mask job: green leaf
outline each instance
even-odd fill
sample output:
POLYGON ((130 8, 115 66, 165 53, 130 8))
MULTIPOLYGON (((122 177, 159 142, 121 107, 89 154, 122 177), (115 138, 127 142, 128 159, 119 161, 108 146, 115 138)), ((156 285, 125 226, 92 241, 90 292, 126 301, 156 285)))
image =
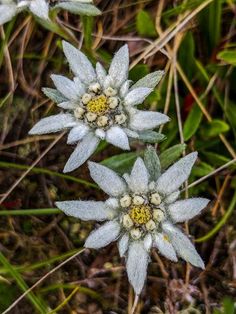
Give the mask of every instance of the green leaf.
POLYGON ((210 44, 213 50, 218 45, 221 34, 221 24, 222 8, 222 1, 218 0, 215 0, 211 2, 208 8, 209 10, 209 36, 210 44))
POLYGON ((56 89, 50 88, 42 88, 43 93, 50 99, 56 103, 60 103, 64 102, 68 100, 63 94, 56 89))
POLYGON ((198 105, 196 104, 195 104, 189 114, 184 124, 183 132, 184 136, 184 140, 187 141, 195 134, 199 127, 202 119, 202 112, 198 105))
POLYGON ((156 37, 157 35, 154 23, 151 16, 150 15, 147 11, 142 10, 137 14, 136 23, 136 28, 138 32, 139 35, 143 36, 152 37, 156 37))
POLYGON ((236 135, 236 104, 228 100, 225 107, 225 111, 224 111, 229 122, 235 133, 235 137, 236 135))
POLYGON ((204 162, 200 162, 199 164, 195 165, 193 169, 192 168, 192 173, 194 176, 201 177, 206 175, 212 172, 213 170, 214 172, 214 168, 210 165, 204 162))
MULTIPOLYGON (((2 314, 6 308, 8 308, 11 304, 16 299, 17 295, 17 288, 15 285, 11 285, 11 286, 5 282, 0 282, 0 292, 1 297, 0 310, 2 314)), ((1 281, 1 275, 0 277, 0 281, 1 281)))
POLYGON ((156 181, 161 174, 161 166, 159 158, 156 151, 152 146, 148 146, 144 153, 144 162, 147 168, 150 175, 150 180, 152 181, 156 181))
POLYGON ((120 174, 129 173, 134 163, 134 162, 139 155, 140 154, 133 152, 129 152, 131 153, 124 153, 117 155, 113 156, 102 161, 101 164, 108 167, 113 170, 120 174))
POLYGON ((178 144, 169 148, 160 154, 160 157, 159 155, 162 170, 166 169, 167 168, 173 163, 181 156, 184 151, 186 147, 186 144, 178 144))
POLYGON ((221 52, 217 54, 217 58, 225 62, 234 66, 236 66, 236 50, 225 50, 221 51, 221 52))
POLYGON ((92 43, 92 34, 93 30, 94 18, 91 16, 83 16, 82 19, 84 34, 84 36, 85 46, 87 50, 91 51, 92 43))
POLYGON ((187 32, 183 40, 179 49, 179 54, 178 52, 179 59, 178 57, 181 67, 186 70, 185 71, 186 74, 190 79, 193 75, 194 70, 195 72, 195 61, 194 57, 195 51, 195 45, 193 36, 192 32, 187 32))
POLYGON ((64 9, 72 13, 81 15, 96 16, 101 14, 101 11, 93 5, 92 4, 82 3, 64 2, 62 2, 55 6, 55 8, 59 8, 64 9))
POLYGON ((233 299, 229 298, 230 297, 226 297, 223 299, 223 303, 224 313, 227 314, 234 314, 235 312, 235 308, 233 299))
POLYGON ((138 65, 137 65, 133 68, 130 70, 129 75, 129 79, 136 82, 137 81, 144 77, 145 76, 149 73, 149 67, 145 64, 140 64, 138 65))
POLYGON ((143 142, 152 143, 150 144, 158 143, 164 140, 165 139, 165 135, 162 134, 154 131, 152 131, 146 130, 148 131, 143 131, 139 133, 139 139, 143 141, 143 142))
POLYGON ((206 136, 208 137, 212 137, 217 136, 222 133, 227 132, 230 128, 228 124, 222 120, 217 119, 213 119, 205 128, 204 127, 201 131, 204 137, 206 136))
MULTIPOLYGON (((204 156, 206 156, 207 159, 213 166, 218 167, 225 164, 226 163, 230 161, 230 159, 224 156, 217 153, 211 152, 203 152, 204 156)), ((235 165, 232 165, 228 168, 232 167, 235 167, 235 165)))

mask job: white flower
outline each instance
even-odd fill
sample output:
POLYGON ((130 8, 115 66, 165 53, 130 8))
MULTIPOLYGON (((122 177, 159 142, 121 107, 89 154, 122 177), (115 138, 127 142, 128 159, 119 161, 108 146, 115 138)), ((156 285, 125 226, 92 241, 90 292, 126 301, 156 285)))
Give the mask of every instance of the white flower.
POLYGON ((67 113, 63 113, 45 118, 40 121, 30 130, 29 134, 42 134, 60 131, 60 130, 72 128, 68 136, 68 145, 79 142, 64 168, 64 172, 68 172, 77 168, 87 160, 97 147, 101 139, 105 139, 108 142, 124 150, 130 150, 128 137, 135 138, 139 138, 140 132, 152 129, 168 121, 168 117, 162 113, 138 110, 135 105, 141 104, 161 79, 164 71, 159 71, 149 74, 139 81, 130 87, 131 83, 128 79, 129 59, 128 47, 125 45, 116 53, 107 72, 100 63, 96 63, 96 70, 84 54, 70 44, 64 41, 63 48, 65 55, 68 60, 71 69, 75 76, 73 80, 60 75, 51 75, 52 79, 57 89, 51 89, 47 88, 43 89, 44 93, 50 98, 57 103, 59 107, 68 111, 67 113))
POLYGON ((54 8, 65 9, 73 13, 79 14, 92 15, 97 15, 101 13, 95 6, 91 4, 93 0, 32 0, 0 0, 0 25, 1 25, 9 21, 16 15, 22 11, 27 9, 39 18, 45 20, 49 20, 49 10, 54 8))
POLYGON ((202 198, 193 198, 181 200, 177 200, 180 194, 179 189, 189 175, 198 154, 194 152, 186 156, 178 161, 162 174, 158 178, 155 182, 150 182, 150 175, 142 159, 138 158, 133 167, 130 175, 125 174, 124 179, 108 168, 96 163, 89 162, 90 173, 95 182, 109 195, 109 199, 105 202, 85 201, 71 201, 57 202, 56 204, 65 214, 86 220, 108 221, 90 234, 85 243, 85 247, 98 249, 107 245, 111 242, 117 240, 120 256, 125 256, 128 276, 130 282, 134 288, 136 294, 140 294, 146 278, 150 247, 156 247, 160 254, 172 261, 176 262, 178 256, 197 267, 204 268, 204 263, 189 239, 178 227, 174 226, 175 223, 180 223, 190 219, 199 214, 204 207, 208 204, 209 200, 202 198))

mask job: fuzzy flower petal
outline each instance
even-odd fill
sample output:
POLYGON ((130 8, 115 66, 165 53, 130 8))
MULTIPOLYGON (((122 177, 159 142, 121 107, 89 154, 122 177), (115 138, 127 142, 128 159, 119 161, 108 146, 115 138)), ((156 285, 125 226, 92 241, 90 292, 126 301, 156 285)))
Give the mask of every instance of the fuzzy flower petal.
POLYGON ((167 222, 164 222, 162 226, 164 231, 167 235, 169 238, 171 243, 175 249, 178 255, 188 262, 195 266, 203 269, 205 268, 203 260, 201 258, 193 245, 186 235, 183 234, 178 228, 171 224, 167 222))
POLYGON ((74 151, 71 155, 66 164, 63 171, 64 173, 69 172, 74 170, 84 163, 93 153, 96 149, 100 141, 97 137, 95 137, 91 132, 87 134, 77 146, 74 151))
POLYGON ((92 65, 86 56, 72 45, 65 41, 63 41, 63 50, 73 73, 81 79, 81 81, 85 82, 88 84, 95 80, 96 76, 94 69, 93 69, 92 65))
POLYGON ((109 72, 108 72, 111 78, 113 79, 115 87, 120 87, 121 84, 126 80, 128 76, 129 64, 129 54, 128 47, 129 46, 125 45, 119 49, 112 60, 109 70, 109 72))
POLYGON ((96 230, 90 233, 85 243, 85 247, 88 248, 94 248, 96 249, 101 248, 106 246, 117 239, 119 237, 120 231, 120 224, 116 221, 115 220, 107 222, 100 227, 96 230))
POLYGON ((103 85, 104 82, 107 74, 106 71, 102 65, 98 62, 96 64, 96 72, 98 80, 101 85, 103 85))
POLYGON ((77 125, 73 128, 71 130, 68 135, 67 143, 69 144, 73 144, 77 142, 83 138, 89 131, 89 130, 88 126, 82 124, 78 124, 80 125, 77 125))
POLYGON ((141 292, 144 285, 146 279, 147 269, 149 259, 149 255, 145 248, 144 247, 142 242, 141 241, 137 241, 130 244, 128 254, 127 262, 126 264, 128 277, 130 282, 134 289, 136 294, 139 295, 141 292))
POLYGON ((125 132, 121 128, 117 126, 112 126, 106 133, 106 140, 113 145, 125 150, 130 150, 129 141, 127 136, 125 132))
POLYGON ((192 168, 197 158, 197 153, 193 152, 182 158, 172 166, 158 178, 157 183, 157 187, 158 191, 166 195, 167 195, 175 191, 186 181, 190 174, 192 168))
POLYGON ((17 13, 17 8, 15 4, 4 4, 0 5, 0 25, 1 25, 11 20, 17 13))
POLYGON ((145 77, 142 78, 133 85, 131 89, 133 90, 134 89, 141 87, 147 87, 152 89, 156 87, 156 86, 160 81, 162 78, 164 74, 164 71, 158 71, 147 74, 145 77))
POLYGON ((147 191, 148 187, 149 175, 145 165, 142 159, 140 158, 138 158, 135 162, 130 175, 129 186, 132 192, 138 192, 142 193, 147 191))
POLYGON ((174 222, 183 222, 192 219, 192 218, 200 213, 202 209, 206 207, 209 202, 209 200, 204 198, 190 198, 192 199, 179 200, 172 204, 170 204, 168 210, 171 217, 174 222))
POLYGON ((33 135, 34 134, 41 134, 52 133, 60 131, 66 128, 68 128, 72 127, 76 124, 74 118, 71 114, 58 114, 56 115, 50 116, 43 119, 38 122, 29 132, 29 134, 33 135))
POLYGON ((90 174, 94 181, 101 187, 103 191, 112 196, 116 197, 124 193, 125 193, 127 187, 125 181, 112 170, 106 167, 93 162, 89 162, 88 164, 89 166, 90 174))
POLYGON ((177 260, 178 260, 173 246, 172 245, 165 236, 161 233, 156 233, 154 236, 154 247, 156 247, 160 253, 162 255, 168 259, 169 259, 172 261, 177 262, 177 260))
POLYGON ((48 17, 49 11, 49 7, 48 2, 47 4, 45 0, 32 0, 29 7, 31 12, 40 18, 45 19, 45 20, 49 19, 49 15, 48 17))
POLYGON ((129 240, 129 236, 128 233, 125 233, 120 239, 118 242, 118 248, 120 256, 121 257, 123 257, 127 251, 128 249, 129 240))
POLYGON ((153 90, 154 89, 144 87, 140 87, 138 88, 132 89, 126 96, 124 100, 126 106, 132 106, 137 105, 142 103, 145 99, 153 90))
POLYGON ((63 95, 69 99, 71 99, 76 100, 78 97, 77 90, 74 82, 67 78, 61 75, 51 75, 51 78, 56 87, 63 95))
POLYGON ((103 203, 105 202, 87 201, 66 201, 62 202, 56 202, 56 206, 69 216, 73 216, 74 217, 79 218, 85 221, 91 220, 100 221, 109 220, 113 219, 116 213, 116 211, 109 208, 103 203))
POLYGON ((164 114, 157 112, 149 111, 145 111, 137 110, 135 114, 131 116, 129 125, 131 129, 138 131, 141 131, 156 128, 156 127, 169 121, 169 118, 164 114))

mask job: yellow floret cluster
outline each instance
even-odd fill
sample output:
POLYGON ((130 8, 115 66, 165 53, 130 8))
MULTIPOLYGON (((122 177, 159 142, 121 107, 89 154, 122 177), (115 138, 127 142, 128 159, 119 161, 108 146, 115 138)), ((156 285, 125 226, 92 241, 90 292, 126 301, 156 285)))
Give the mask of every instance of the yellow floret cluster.
POLYGON ((100 95, 102 96, 95 97, 90 100, 87 105, 87 110, 92 113, 94 113, 98 115, 102 115, 106 113, 109 109, 109 106, 107 102, 107 97, 104 95, 100 95))
POLYGON ((146 224, 152 217, 151 213, 151 209, 150 206, 146 205, 133 205, 130 210, 129 213, 130 217, 134 223, 139 225, 146 224))

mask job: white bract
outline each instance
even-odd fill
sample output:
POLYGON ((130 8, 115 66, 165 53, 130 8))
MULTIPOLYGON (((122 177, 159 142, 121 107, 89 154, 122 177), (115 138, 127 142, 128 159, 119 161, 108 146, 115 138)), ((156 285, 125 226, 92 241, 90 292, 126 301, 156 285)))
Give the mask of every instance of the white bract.
POLYGON ((136 294, 140 294, 146 278, 150 249, 153 247, 157 248, 160 254, 172 261, 176 262, 178 256, 197 267, 204 268, 204 263, 187 236, 177 227, 173 224, 186 221, 199 214, 204 207, 208 204, 209 200, 202 198, 193 198, 181 200, 177 200, 180 194, 179 189, 189 175, 193 165, 197 157, 197 153, 191 153, 178 161, 162 174, 159 177, 155 182, 150 182, 150 175, 142 159, 138 158, 133 167, 130 175, 126 174, 123 179, 113 171, 106 167, 93 162, 89 162, 90 173, 95 182, 110 196, 106 202, 84 201, 71 201, 57 202, 55 205, 68 215, 76 217, 84 220, 108 221, 90 234, 85 243, 85 247, 98 249, 107 245, 111 242, 117 240, 120 256, 125 256, 128 276, 130 282, 135 290, 136 294))
POLYGON ((77 168, 86 161, 95 150, 102 139, 124 150, 130 150, 129 138, 139 138, 140 132, 152 129, 170 120, 166 115, 158 112, 137 110, 136 106, 142 103, 147 96, 151 93, 162 77, 164 71, 159 71, 149 74, 130 87, 131 83, 128 79, 129 57, 128 46, 124 45, 115 55, 111 62, 108 74, 101 64, 97 62, 95 70, 84 54, 70 44, 64 41, 63 44, 63 49, 71 69, 75 76, 73 80, 60 75, 52 75, 51 77, 57 89, 43 89, 44 93, 50 98, 57 103, 59 107, 67 111, 67 113, 62 113, 42 119, 30 130, 29 134, 42 134, 49 133, 71 128, 68 138, 68 144, 78 143, 75 149, 64 168, 64 172, 68 172, 77 168))
POLYGON ((45 20, 49 20, 49 10, 54 9, 65 9, 73 13, 79 14, 92 15, 97 15, 101 13, 93 4, 92 6, 92 0, 0 0, 0 25, 1 25, 11 20, 14 16, 23 11, 28 9, 32 13, 39 18, 45 20))

